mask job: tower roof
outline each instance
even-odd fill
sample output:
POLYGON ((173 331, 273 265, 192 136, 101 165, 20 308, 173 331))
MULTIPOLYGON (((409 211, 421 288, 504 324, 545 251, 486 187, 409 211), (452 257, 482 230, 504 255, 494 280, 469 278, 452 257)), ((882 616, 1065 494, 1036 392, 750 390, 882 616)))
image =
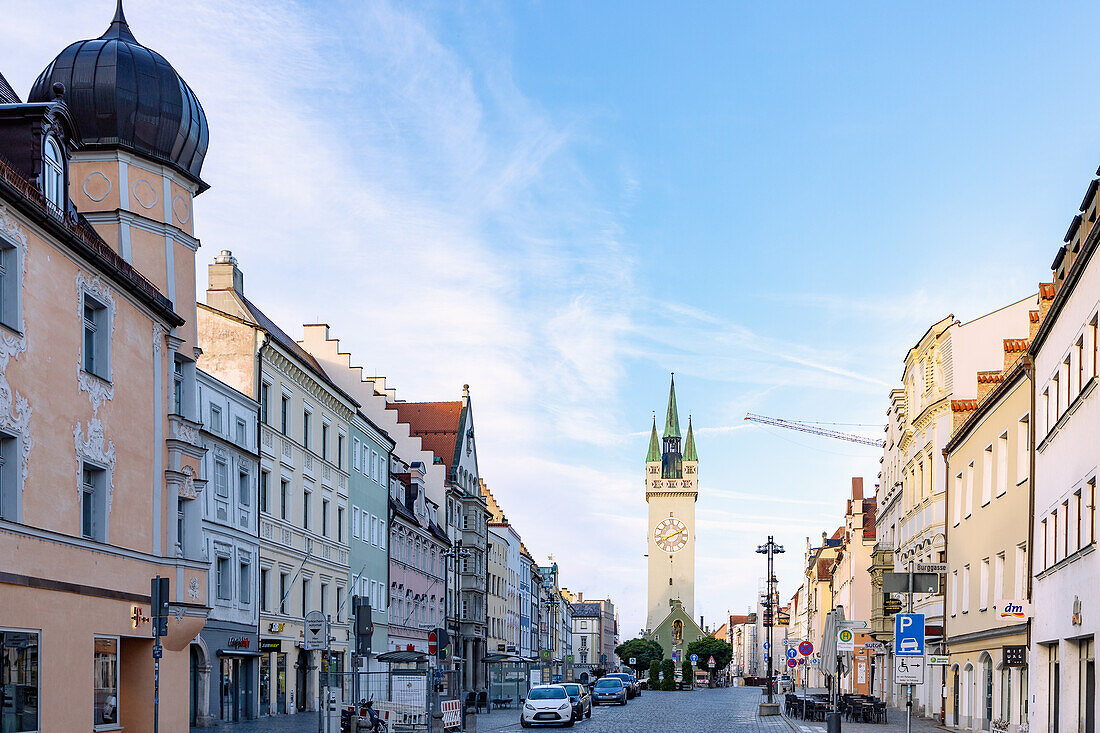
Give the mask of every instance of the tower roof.
POLYGON ((664 433, 664 438, 680 438, 681 436, 679 425, 677 406, 675 392, 674 373, 670 385, 670 393, 666 418, 666 423, 664 433))
POLYGON ((89 148, 124 148, 174 167, 199 184, 200 190, 207 188, 199 177, 209 138, 207 119, 195 94, 164 57, 139 43, 131 32, 122 10, 122 1, 118 0, 115 14, 107 30, 97 39, 78 41, 63 49, 36 80, 28 96, 30 102, 52 101, 53 83, 60 82, 66 86, 65 101, 78 127, 82 143, 89 148))
POLYGON ((683 456, 683 461, 698 461, 693 434, 692 420, 689 414, 689 424, 683 456))
POLYGON ((660 450, 656 425, 655 416, 654 416, 647 458, 647 462, 659 462, 662 458, 660 450))

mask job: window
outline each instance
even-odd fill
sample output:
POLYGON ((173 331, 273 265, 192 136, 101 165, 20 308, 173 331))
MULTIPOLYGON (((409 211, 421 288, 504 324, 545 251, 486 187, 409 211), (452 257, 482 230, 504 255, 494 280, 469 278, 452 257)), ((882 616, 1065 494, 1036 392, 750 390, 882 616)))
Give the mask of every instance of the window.
POLYGON ((1049 567, 1050 563, 1049 558, 1049 545, 1048 524, 1046 518, 1041 521, 1041 533, 1043 542, 1042 551, 1043 568, 1049 567))
POLYGON ((95 637, 94 641, 93 672, 93 725, 96 730, 105 727, 115 728, 119 722, 118 715, 119 688, 118 681, 118 638, 95 637))
POLYGON ((303 446, 307 449, 311 449, 311 413, 306 409, 303 413, 302 423, 303 427, 303 435, 302 440, 303 446))
POLYGON ((962 601, 962 613, 966 614, 969 610, 970 592, 970 567, 969 564, 963 567, 962 586, 962 593, 961 597, 962 601))
POLYGON ((1092 353, 1091 376, 1097 376, 1097 353, 1100 348, 1100 344, 1097 339, 1098 333, 1098 319, 1095 315, 1089 325, 1090 337, 1090 346, 1092 353))
POLYGON ((0 654, 2 658, 0 665, 0 680, 4 693, 0 700, 0 719, 3 723, 5 733, 29 733, 40 730, 39 710, 40 706, 39 681, 39 636, 36 632, 0 629, 0 654))
POLYGON ((957 614, 958 606, 958 571, 954 570, 952 573, 951 582, 951 589, 950 593, 951 597, 951 616, 955 616, 957 614))
POLYGON ((1050 424, 1053 426, 1061 414, 1061 399, 1060 376, 1061 375, 1057 374, 1053 377, 1052 384, 1052 388, 1054 392, 1054 410, 1050 424))
POLYGON ((109 365, 108 338, 109 334, 108 311, 107 307, 88 293, 84 293, 83 300, 83 367, 85 372, 95 375, 109 381, 109 365))
POLYGON ((989 605, 990 575, 990 562, 989 558, 985 558, 981 561, 980 570, 980 583, 979 610, 984 611, 988 609, 989 605))
POLYGON ((21 473, 18 456, 17 439, 10 435, 0 432, 0 518, 10 521, 20 521, 19 488, 21 473))
POLYGON ((328 447, 330 427, 327 423, 322 423, 321 440, 321 458, 328 459, 328 447))
POLYGON ((320 585, 320 610, 322 614, 327 614, 327 605, 328 585, 322 582, 320 585))
POLYGON ((287 573, 280 573, 280 603, 279 612, 284 615, 287 613, 286 600, 288 593, 288 581, 289 577, 287 573))
MULTIPOLYGON (((1083 532, 1084 531, 1083 524, 1084 517, 1082 511, 1082 492, 1079 490, 1073 494, 1073 520, 1074 524, 1073 541, 1073 549, 1076 550, 1082 548, 1082 542, 1084 537, 1083 532)), ((1067 514, 1067 523, 1070 517, 1067 514)))
POLYGON ((1083 389, 1085 382, 1084 359, 1084 345, 1082 336, 1077 342, 1074 350, 1076 366, 1076 391, 1079 392, 1083 389))
POLYGON ((1014 571, 1015 575, 1014 584, 1014 599, 1023 599, 1025 591, 1025 574, 1027 570, 1026 546, 1022 544, 1016 547, 1015 554, 1015 564, 1014 571))
POLYGON ((289 420, 290 398, 285 394, 281 396, 281 418, 280 429, 283 435, 289 435, 289 420))
POLYGON ((359 524, 360 520, 360 509, 356 506, 352 506, 352 525, 351 532, 353 537, 358 539, 360 536, 360 528, 359 524))
POLYGON ((105 511, 106 473, 105 469, 89 464, 84 464, 82 471, 81 534, 85 538, 101 542, 106 541, 106 520, 105 511))
POLYGON ((974 462, 973 461, 968 464, 966 469, 965 488, 965 517, 970 517, 972 513, 973 503, 974 462))
POLYGON ((343 607, 344 603, 343 599, 344 589, 337 585, 336 592, 336 618, 337 622, 343 622, 343 607))
POLYGON ((301 589, 301 607, 303 616, 311 610, 310 603, 310 581, 307 579, 303 579, 301 589))
POLYGON ((280 484, 280 494, 281 502, 280 507, 281 515, 281 519, 288 520, 289 510, 289 481, 285 479, 281 479, 280 484))
POLYGON ((1003 585, 1004 581, 1005 561, 1005 553, 1001 552, 995 557, 993 587, 993 603, 999 605, 1004 598, 1003 585))
POLYGON ((210 431, 216 433, 222 433, 221 409, 217 406, 211 405, 209 409, 210 421, 210 431))
POLYGON ((310 523, 310 508, 311 492, 307 490, 303 494, 303 501, 302 524, 303 528, 308 530, 310 523))
POLYGON ((1085 526, 1083 536, 1088 545, 1095 543, 1095 516, 1096 490, 1096 478, 1094 477, 1087 482, 1085 489, 1084 502, 1085 526))
POLYGON ((215 489, 217 497, 228 498, 228 466, 226 462, 221 460, 215 460, 215 489))
POLYGON ((338 469, 343 470, 343 460, 345 437, 343 434, 339 434, 338 437, 337 447, 336 464, 338 469))
POLYGON ((260 510, 266 513, 270 513, 269 500, 269 486, 270 472, 261 469, 259 483, 260 510))
POLYGON ((1062 542, 1062 557, 1067 557, 1069 554, 1069 501, 1068 499, 1062 503, 1061 512, 1062 542))
POLYGON ((982 475, 982 488, 981 503, 983 507, 990 502, 991 498, 992 483, 993 463, 993 447, 991 443, 983 452, 982 475))
POLYGON ((338 542, 342 543, 345 541, 344 534, 344 517, 345 511, 344 507, 337 507, 337 536, 338 542))
POLYGON ((173 362, 173 414, 179 415, 183 414, 183 363, 177 360, 173 362))
POLYGON ((330 502, 326 499, 322 499, 322 535, 326 537, 329 535, 329 506, 330 502))
POLYGON ((1041 400, 1042 417, 1044 421, 1043 427, 1043 431, 1039 433, 1041 435, 1049 431, 1052 424, 1053 424, 1050 418, 1050 411, 1049 388, 1044 390, 1041 400))
POLYGON ((952 491, 953 495, 953 525, 957 527, 961 520, 962 506, 963 482, 963 475, 960 471, 955 477, 952 491))
POLYGON ((996 458, 996 496, 1001 496, 1006 493, 1008 485, 1008 473, 1007 469, 1008 461, 1008 432, 1006 431, 997 439, 996 458))
POLYGON ((216 590, 217 598, 221 600, 229 600, 231 596, 230 558, 223 556, 219 556, 216 560, 216 590))
POLYGON ((379 479, 378 472, 378 455, 376 451, 371 451, 372 460, 371 461, 371 478, 376 481, 380 480, 379 479))
POLYGON ((270 390, 270 384, 266 382, 261 383, 260 398, 260 419, 262 423, 269 424, 269 412, 270 390))
POLYGON ((361 470, 360 442, 357 438, 353 438, 352 445, 352 465, 355 470, 361 470))
POLYGON ((245 471, 240 471, 238 477, 238 487, 239 501, 241 505, 246 507, 250 505, 250 488, 249 473, 245 471))
POLYGON ((378 523, 377 517, 371 514, 370 521, 370 536, 369 540, 371 545, 377 545, 378 523))
POLYGON ((269 570, 265 568, 261 568, 259 578, 259 597, 261 610, 265 612, 269 611, 268 593, 269 595, 268 586, 269 570))
POLYGON ((64 183, 64 159, 60 146, 55 137, 51 135, 45 139, 42 173, 43 177, 43 194, 56 215, 64 212, 66 195, 64 183))
POLYGON ((250 589, 251 585, 250 566, 250 562, 242 561, 239 565, 239 592, 240 602, 246 605, 251 603, 250 589))
POLYGON ((1001 666, 1001 680, 1000 682, 1001 692, 999 712, 999 717, 1008 721, 1011 717, 1011 667, 1001 666))
POLYGON ((1030 466, 1030 431, 1029 416, 1027 414, 1019 420, 1017 428, 1017 481, 1021 482, 1029 476, 1030 466))
POLYGON ((21 268, 19 264, 19 257, 18 250, 5 240, 0 239, 0 322, 14 330, 18 330, 20 324, 19 313, 19 297, 21 268))
POLYGON ((245 421, 243 419, 237 418, 235 426, 235 440, 238 445, 245 446, 247 442, 247 429, 245 421))

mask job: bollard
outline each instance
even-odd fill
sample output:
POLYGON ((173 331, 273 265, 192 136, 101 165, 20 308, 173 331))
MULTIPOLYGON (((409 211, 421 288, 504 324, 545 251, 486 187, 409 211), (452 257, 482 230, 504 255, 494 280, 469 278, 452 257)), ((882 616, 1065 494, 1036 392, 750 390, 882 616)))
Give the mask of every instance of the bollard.
POLYGON ((841 718, 839 712, 831 712, 826 714, 827 733, 841 733, 841 718))

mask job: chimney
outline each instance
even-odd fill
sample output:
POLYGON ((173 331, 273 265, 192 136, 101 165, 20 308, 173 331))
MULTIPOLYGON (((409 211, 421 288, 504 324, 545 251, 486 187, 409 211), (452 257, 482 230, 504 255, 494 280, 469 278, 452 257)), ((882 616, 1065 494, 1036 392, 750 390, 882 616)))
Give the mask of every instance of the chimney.
POLYGON ((852 487, 852 500, 863 500, 863 481, 862 477, 854 477, 851 479, 852 487))
POLYGON ((208 267, 208 291, 231 290, 243 298, 243 274, 237 266, 237 261, 230 250, 222 250, 215 258, 214 263, 208 267))

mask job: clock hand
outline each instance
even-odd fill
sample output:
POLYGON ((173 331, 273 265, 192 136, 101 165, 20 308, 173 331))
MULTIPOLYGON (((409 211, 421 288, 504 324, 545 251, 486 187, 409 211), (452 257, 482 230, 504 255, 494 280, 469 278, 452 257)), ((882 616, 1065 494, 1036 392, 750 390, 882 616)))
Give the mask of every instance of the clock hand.
POLYGON ((680 529, 673 533, 662 538, 662 541, 666 542, 670 540, 677 535, 682 533, 686 530, 680 529))

